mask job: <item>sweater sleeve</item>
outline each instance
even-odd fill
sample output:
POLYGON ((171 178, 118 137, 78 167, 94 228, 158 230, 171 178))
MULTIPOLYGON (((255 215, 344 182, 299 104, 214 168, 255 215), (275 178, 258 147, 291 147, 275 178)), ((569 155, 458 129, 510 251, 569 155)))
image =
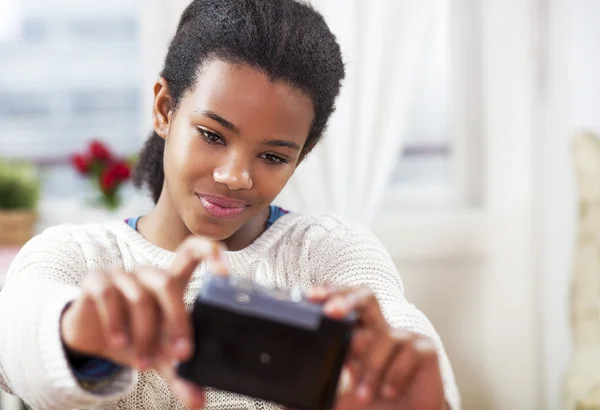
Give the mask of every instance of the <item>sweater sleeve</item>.
POLYGON ((79 295, 81 279, 87 270, 87 264, 81 246, 67 226, 49 229, 29 241, 21 250, 10 267, 5 285, 0 294, 0 387, 24 400, 30 407, 38 409, 65 409, 94 407, 125 394, 133 385, 135 374, 131 369, 124 369, 102 390, 91 392, 81 387, 69 365, 61 340, 59 322, 65 307, 79 295))
POLYGON ((391 258, 379 240, 366 229, 335 219, 335 226, 330 223, 321 223, 327 229, 321 230, 322 234, 311 254, 311 265, 320 267, 313 277, 313 283, 328 283, 354 287, 359 286, 367 286, 374 292, 380 304, 385 318, 392 327, 404 329, 430 338, 436 346, 438 353, 441 373, 443 381, 446 399, 452 410, 460 410, 460 397, 451 365, 439 336, 433 326, 423 313, 405 299, 401 278, 391 258))

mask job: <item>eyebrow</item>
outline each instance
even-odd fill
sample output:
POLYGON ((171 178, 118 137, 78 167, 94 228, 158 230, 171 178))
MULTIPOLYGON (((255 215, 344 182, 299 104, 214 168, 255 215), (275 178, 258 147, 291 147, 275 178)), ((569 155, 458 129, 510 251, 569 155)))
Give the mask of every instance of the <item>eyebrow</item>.
MULTIPOLYGON (((239 135, 241 131, 235 125, 224 118, 218 114, 214 112, 209 110, 205 110, 201 114, 217 122, 224 127, 233 132, 239 135)), ((299 151, 301 150, 301 147, 293 141, 274 139, 271 139, 264 141, 264 144, 269 146, 276 147, 281 147, 288 148, 299 151)))
POLYGON ((299 145, 294 142, 285 140, 269 139, 264 142, 264 144, 274 147, 284 147, 299 151, 301 148, 299 145))
POLYGON ((239 135, 240 131, 236 126, 219 115, 209 110, 205 110, 201 114, 217 122, 229 130, 239 135))

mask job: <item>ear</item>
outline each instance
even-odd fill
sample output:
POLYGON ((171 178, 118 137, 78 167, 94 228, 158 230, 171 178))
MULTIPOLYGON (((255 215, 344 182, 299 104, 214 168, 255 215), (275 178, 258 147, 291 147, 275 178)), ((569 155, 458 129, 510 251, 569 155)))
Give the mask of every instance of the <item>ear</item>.
POLYGON ((167 81, 161 76, 154 85, 154 101, 152 115, 154 130, 160 137, 166 140, 168 136, 170 123, 172 116, 173 101, 169 91, 167 81))

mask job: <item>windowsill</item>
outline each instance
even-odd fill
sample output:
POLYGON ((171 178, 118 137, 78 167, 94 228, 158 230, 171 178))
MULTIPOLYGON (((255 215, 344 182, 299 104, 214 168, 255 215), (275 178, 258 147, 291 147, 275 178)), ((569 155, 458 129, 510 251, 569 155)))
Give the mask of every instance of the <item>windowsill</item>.
POLYGON ((40 203, 38 209, 39 220, 36 229, 36 234, 49 227, 67 223, 75 224, 104 222, 121 219, 125 219, 129 217, 141 215, 149 211, 153 205, 150 199, 137 194, 134 198, 128 198, 119 209, 112 211, 87 204, 82 200, 77 198, 55 199, 43 199, 40 203))

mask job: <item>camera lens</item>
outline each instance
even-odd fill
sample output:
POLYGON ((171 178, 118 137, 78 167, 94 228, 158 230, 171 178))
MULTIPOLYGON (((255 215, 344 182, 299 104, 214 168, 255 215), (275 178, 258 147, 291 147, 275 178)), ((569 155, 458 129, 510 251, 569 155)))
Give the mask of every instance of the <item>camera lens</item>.
POLYGON ((260 362, 263 364, 267 364, 271 361, 271 357, 269 353, 268 353, 265 352, 260 355, 260 362))

